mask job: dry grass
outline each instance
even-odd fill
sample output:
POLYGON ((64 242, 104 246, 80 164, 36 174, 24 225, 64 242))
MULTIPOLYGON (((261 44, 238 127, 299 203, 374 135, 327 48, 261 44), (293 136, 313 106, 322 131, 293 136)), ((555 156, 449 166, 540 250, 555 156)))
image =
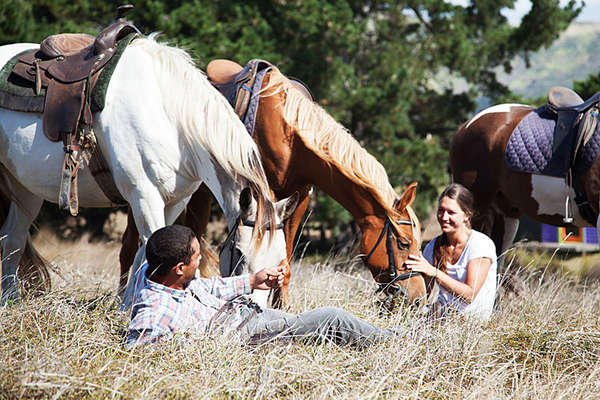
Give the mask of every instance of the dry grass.
POLYGON ((548 271, 538 270, 523 273, 525 291, 522 297, 504 299, 490 324, 480 326, 458 317, 441 324, 429 322, 405 309, 390 316, 380 314, 373 298, 374 284, 363 268, 328 262, 314 266, 296 264, 292 288, 292 312, 325 305, 343 307, 379 325, 402 327, 404 333, 395 340, 360 351, 327 343, 320 345, 272 343, 258 347, 246 347, 218 338, 205 338, 184 346, 174 341, 160 346, 149 346, 128 353, 121 347, 128 319, 117 311, 114 300, 117 278, 117 245, 90 245, 84 242, 67 245, 45 239, 48 245, 41 251, 57 263, 63 277, 53 276, 54 292, 42 297, 25 299, 18 304, 0 309, 0 354, 4 365, 0 373, 0 398, 319 398, 408 398, 447 399, 464 398, 573 399, 596 398, 600 397, 600 322, 598 316, 600 301, 600 286, 596 281, 583 284, 548 271))

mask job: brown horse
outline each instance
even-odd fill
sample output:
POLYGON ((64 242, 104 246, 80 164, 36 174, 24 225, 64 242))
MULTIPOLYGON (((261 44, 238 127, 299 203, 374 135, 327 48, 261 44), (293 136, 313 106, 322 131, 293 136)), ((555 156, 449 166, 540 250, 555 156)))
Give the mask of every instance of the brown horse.
MULTIPOLYGON (((300 198, 296 211, 285 222, 288 261, 292 255, 294 239, 303 215, 308 207, 310 186, 317 186, 348 210, 362 231, 360 250, 375 280, 386 293, 394 295, 402 290, 412 301, 426 295, 423 278, 408 271, 404 265, 409 253, 418 253, 420 246, 420 226, 415 214, 410 206, 415 197, 416 183, 411 184, 400 198, 395 193, 381 164, 373 157, 338 123, 325 111, 294 86, 277 68, 273 67, 265 76, 262 85, 254 133, 268 181, 277 199, 285 198, 297 192, 300 198)), ((210 196, 207 190, 198 190, 187 205, 187 223, 199 234, 203 233, 208 219, 210 196)), ((126 276, 137 246, 137 235, 134 224, 130 223, 124 236, 121 256, 122 276, 126 276)), ((290 275, 289 270, 280 293, 274 293, 273 305, 280 307, 289 303, 288 290, 290 275)))
POLYGON ((522 215, 547 224, 559 226, 594 226, 579 214, 578 207, 568 207, 573 219, 572 223, 565 223, 567 209, 565 202, 568 194, 572 200, 576 195, 572 187, 579 187, 587 199, 597 220, 600 190, 600 163, 597 159, 587 171, 578 176, 573 176, 573 185, 568 185, 564 178, 515 171, 507 167, 505 160, 505 150, 511 134, 522 120, 533 111, 533 107, 517 104, 503 104, 491 107, 479 113, 460 126, 452 142, 450 150, 450 166, 454 182, 460 183, 471 189, 475 198, 476 217, 472 220, 474 228, 488 234, 495 242, 498 254, 502 254, 512 244, 522 215))

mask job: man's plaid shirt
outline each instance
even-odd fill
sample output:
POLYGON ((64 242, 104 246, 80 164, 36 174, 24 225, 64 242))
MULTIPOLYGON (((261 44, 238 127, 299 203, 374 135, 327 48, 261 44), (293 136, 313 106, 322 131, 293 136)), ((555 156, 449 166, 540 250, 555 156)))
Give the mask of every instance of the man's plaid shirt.
MULTIPOLYGON (((185 290, 172 289, 152 281, 144 277, 144 286, 136 295, 132 312, 132 319, 129 325, 126 346, 130 348, 138 344, 151 342, 161 338, 167 338, 178 332, 192 331, 199 333, 207 333, 206 329, 210 320, 226 302, 240 295, 252 293, 248 274, 229 278, 215 277, 207 279, 195 278, 185 290)), ((241 315, 234 315, 230 321, 234 327, 240 324, 244 319, 241 315)))

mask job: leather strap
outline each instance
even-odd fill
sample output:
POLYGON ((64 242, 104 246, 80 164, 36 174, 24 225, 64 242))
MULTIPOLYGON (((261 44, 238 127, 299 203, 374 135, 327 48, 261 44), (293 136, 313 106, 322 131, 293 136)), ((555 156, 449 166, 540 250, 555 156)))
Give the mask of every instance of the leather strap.
POLYGON ((116 206, 122 206, 127 204, 126 200, 123 198, 115 184, 112 174, 102 153, 99 149, 97 143, 94 133, 91 130, 84 133, 85 140, 83 156, 90 169, 90 171, 95 180, 107 198, 116 206))

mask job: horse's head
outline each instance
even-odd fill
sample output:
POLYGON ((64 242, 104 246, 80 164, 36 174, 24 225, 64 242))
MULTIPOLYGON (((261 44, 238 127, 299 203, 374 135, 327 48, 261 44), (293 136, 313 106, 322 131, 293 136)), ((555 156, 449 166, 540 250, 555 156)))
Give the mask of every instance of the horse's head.
POLYGON ((392 217, 388 216, 370 216, 367 223, 363 224, 363 232, 361 244, 361 253, 365 255, 364 260, 376 281, 380 286, 379 290, 388 295, 390 300, 398 294, 403 293, 411 302, 418 303, 426 296, 425 282, 422 276, 407 269, 405 263, 409 254, 419 254, 421 242, 419 222, 414 212, 410 206, 414 200, 416 192, 417 183, 412 183, 406 190, 402 197, 395 202, 394 208, 396 215, 392 217))
MULTIPOLYGON (((257 203, 249 189, 244 189, 240 196, 240 215, 239 220, 235 227, 230 233, 223 246, 220 256, 220 264, 222 276, 230 276, 256 272, 262 268, 280 265, 287 261, 286 243, 283 228, 283 221, 288 218, 295 209, 298 201, 297 193, 288 198, 281 200, 274 204, 275 214, 274 229, 270 230, 271 221, 264 220, 262 225, 267 227, 260 244, 253 240, 253 232, 255 228, 255 222, 257 211, 257 203)), ((266 295, 264 298, 255 296, 255 301, 266 308, 266 295)))

